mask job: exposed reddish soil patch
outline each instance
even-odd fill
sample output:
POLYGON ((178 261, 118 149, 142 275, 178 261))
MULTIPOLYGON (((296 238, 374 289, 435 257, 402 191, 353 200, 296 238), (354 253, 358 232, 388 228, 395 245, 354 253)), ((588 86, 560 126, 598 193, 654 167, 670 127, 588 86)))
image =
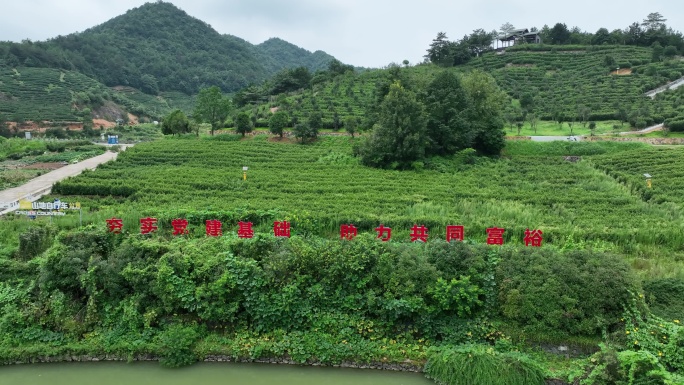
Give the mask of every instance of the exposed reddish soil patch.
POLYGON ((24 166, 23 169, 33 169, 50 170, 54 170, 65 166, 67 164, 56 162, 52 162, 48 163, 36 163, 24 166))
POLYGON ((68 127, 69 130, 82 130, 83 124, 79 122, 65 122, 55 123, 47 121, 39 122, 27 121, 20 124, 18 124, 15 122, 7 122, 8 128, 13 129, 17 129, 17 127, 19 131, 27 131, 44 133, 47 129, 52 128, 63 128, 68 127))
POLYGON ((128 116, 129 124, 135 125, 139 124, 138 117, 130 113, 128 113, 128 116))
POLYGON ((107 129, 111 128, 116 127, 116 123, 115 122, 111 122, 104 119, 93 119, 93 126, 98 128, 101 126, 107 129))
POLYGON ((630 68, 625 68, 623 69, 619 69, 619 71, 611 71, 611 75, 631 75, 632 73, 632 69, 630 68))

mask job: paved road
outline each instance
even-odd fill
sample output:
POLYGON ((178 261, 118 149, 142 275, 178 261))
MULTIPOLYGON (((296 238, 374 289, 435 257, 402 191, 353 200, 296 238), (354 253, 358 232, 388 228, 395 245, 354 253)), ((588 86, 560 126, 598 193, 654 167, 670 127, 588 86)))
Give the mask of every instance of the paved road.
MULTIPOLYGON (((15 203, 28 196, 32 196, 29 200, 34 201, 44 195, 49 193, 54 183, 78 174, 87 169, 93 170, 99 165, 108 161, 116 159, 118 153, 107 151, 106 153, 80 162, 57 169, 33 179, 21 186, 0 191, 0 215, 18 209, 15 207, 6 208, 6 205, 15 203)), ((130 145, 121 145, 121 151, 125 150, 130 145)))
POLYGON ((664 129, 664 125, 663 123, 645 128, 641 130, 635 131, 622 132, 618 133, 621 135, 640 134, 645 134, 656 131, 660 131, 664 129))
POLYGON ((676 80, 666 85, 645 93, 646 96, 653 98, 658 94, 662 92, 664 92, 668 90, 673 90, 683 85, 684 85, 684 77, 681 78, 676 80))
POLYGON ((540 142, 563 141, 581 141, 583 137, 581 136, 530 136, 531 140, 533 141, 540 142))

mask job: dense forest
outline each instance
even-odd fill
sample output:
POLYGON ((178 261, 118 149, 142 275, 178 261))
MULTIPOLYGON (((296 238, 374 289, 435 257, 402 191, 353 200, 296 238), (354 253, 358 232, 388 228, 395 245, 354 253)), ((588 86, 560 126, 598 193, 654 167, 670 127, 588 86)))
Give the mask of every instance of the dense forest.
POLYGON ((0 42, 0 67, 44 67, 78 71, 109 86, 131 86, 154 96, 161 91, 178 91, 191 95, 196 94, 201 88, 216 85, 226 92, 233 92, 250 84, 261 82, 284 68, 303 66, 313 71, 325 67, 333 57, 321 51, 312 53, 280 39, 270 39, 258 45, 253 45, 235 36, 219 34, 208 24, 190 16, 170 3, 157 2, 145 4, 107 22, 82 32, 54 38, 44 42, 34 42, 26 40, 20 43, 0 42))

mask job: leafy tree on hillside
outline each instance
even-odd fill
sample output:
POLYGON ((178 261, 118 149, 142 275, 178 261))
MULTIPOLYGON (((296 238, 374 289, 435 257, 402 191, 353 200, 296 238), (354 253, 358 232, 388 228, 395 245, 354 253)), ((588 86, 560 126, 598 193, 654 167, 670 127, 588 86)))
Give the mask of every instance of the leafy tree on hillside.
POLYGON ((500 31, 499 32, 501 36, 506 36, 511 34, 515 29, 515 28, 511 23, 507 22, 500 27, 500 31))
POLYGON ((426 127, 426 118, 424 108, 417 100, 414 94, 396 82, 390 86, 390 90, 380 107, 379 120, 371 135, 359 150, 363 164, 374 167, 406 169, 410 167, 413 162, 423 159, 427 142, 426 127))
POLYGON ((357 131, 358 127, 358 121, 356 117, 352 116, 348 116, 344 121, 344 127, 347 133, 349 133, 354 139, 354 135, 357 131))
POLYGON ((426 153, 430 155, 449 155, 461 150, 472 146, 475 135, 467 121, 469 104, 465 92, 457 75, 451 71, 446 70, 439 73, 427 88, 424 102, 428 116, 427 129, 428 142, 426 153))
POLYGON ((481 153, 489 155, 498 155, 505 146, 505 137, 503 113, 506 97, 505 93, 499 89, 494 79, 490 75, 476 69, 464 77, 462 81, 463 87, 471 103, 470 123, 475 131, 475 138, 473 147, 481 153))
POLYGON ((235 127, 236 133, 241 134, 243 138, 248 133, 252 132, 252 123, 248 114, 244 112, 240 112, 236 117, 235 122, 235 127))
POLYGON ((354 72, 354 67, 351 65, 346 65, 336 59, 332 59, 334 60, 331 60, 328 66, 328 72, 333 75, 331 76, 334 77, 340 75, 342 75, 348 72, 354 72))
POLYGON ((261 94, 259 88, 253 85, 244 88, 237 92, 233 97, 233 103, 237 108, 245 106, 249 104, 256 104, 260 100, 261 94))
POLYGON ((593 45, 600 45, 609 43, 611 38, 610 33, 606 28, 600 28, 594 35, 592 38, 591 43, 593 45))
POLYGON ((655 12, 647 15, 646 19, 644 19, 641 25, 647 30, 645 31, 651 31, 659 29, 662 27, 665 27, 665 21, 667 21, 659 12, 655 12))
POLYGON ((164 135, 179 135, 191 132, 191 128, 190 123, 188 119, 184 113, 179 109, 177 109, 162 119, 161 130, 164 135))
POLYGON ((439 32, 436 37, 432 42, 425 56, 426 59, 435 64, 444 66, 448 66, 452 65, 451 48, 451 43, 447 39, 447 35, 443 32, 439 32))
POLYGON ((393 64, 387 67, 382 76, 376 83, 373 93, 373 101, 367 106, 361 126, 363 130, 370 131, 379 119, 378 114, 379 116, 380 107, 388 94, 391 86, 397 82, 399 82, 405 89, 412 90, 413 86, 412 80, 409 75, 408 71, 397 65, 393 64))
POLYGON ((549 33, 552 44, 568 44, 570 41, 570 32, 567 27, 565 23, 556 23, 549 33))
POLYGON ((652 46, 652 59, 651 57, 652 62, 657 62, 661 61, 664 54, 664 49, 660 43, 656 41, 652 46))
POLYGON ((479 57, 483 52, 490 51, 495 35, 482 29, 476 29, 466 38, 463 39, 463 41, 468 48, 472 56, 479 57))
POLYGON ((669 59, 670 59, 677 55, 677 48, 671 45, 664 47, 663 56, 669 59))
POLYGON ((317 130, 311 126, 309 122, 305 120, 305 122, 296 123, 293 129, 294 136, 299 139, 300 139, 302 144, 309 139, 313 139, 317 137, 317 130))
POLYGON ((534 95, 531 93, 526 93, 521 96, 519 101, 520 103, 521 108, 525 111, 530 111, 533 109, 534 105, 534 95))
POLYGON ((627 111, 624 107, 619 107, 616 112, 615 117, 615 118, 621 122, 621 127, 627 122, 629 121, 629 115, 627 111))
POLYGON ((309 127, 309 138, 316 138, 318 135, 318 131, 322 125, 322 114, 318 111, 314 111, 308 116, 307 123, 309 127))
POLYGON ((222 126, 223 123, 230 114, 232 107, 230 99, 222 95, 220 89, 216 86, 212 86, 212 87, 201 89, 197 97, 195 108, 193 112, 193 118, 199 123, 207 122, 211 124, 211 135, 214 135, 214 131, 222 126))
POLYGON ((285 69, 275 75, 271 81, 272 85, 270 88, 269 93, 273 95, 299 90, 300 89, 309 87, 312 79, 312 75, 306 67, 300 67, 293 69, 285 69))
POLYGON ((530 124, 530 126, 534 131, 535 135, 537 132, 537 126, 539 121, 539 117, 536 113, 532 112, 527 114, 527 119, 530 124))
POLYGON ((286 112, 282 111, 278 111, 273 114, 269 120, 269 131, 275 135, 279 135, 281 139, 283 136, 284 130, 287 126, 289 122, 289 118, 286 112))
POLYGON ((641 45, 644 36, 644 32, 641 28, 639 23, 635 22, 628 27, 624 33, 625 37, 625 43, 629 45, 641 45))

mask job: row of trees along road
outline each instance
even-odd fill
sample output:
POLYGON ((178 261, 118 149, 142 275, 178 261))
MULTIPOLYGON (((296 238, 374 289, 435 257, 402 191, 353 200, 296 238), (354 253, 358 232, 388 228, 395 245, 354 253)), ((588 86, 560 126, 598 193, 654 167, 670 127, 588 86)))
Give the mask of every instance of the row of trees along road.
POLYGON ((506 96, 498 87, 491 76, 481 71, 474 71, 461 78, 451 71, 446 70, 438 74, 424 90, 417 89, 401 75, 401 68, 396 68, 388 72, 390 84, 386 87, 380 84, 376 102, 367 115, 373 128, 370 136, 355 150, 364 164, 374 167, 399 169, 420 168, 424 159, 433 156, 449 156, 459 151, 471 148, 485 155, 498 155, 505 144, 504 122, 502 113, 506 96))

